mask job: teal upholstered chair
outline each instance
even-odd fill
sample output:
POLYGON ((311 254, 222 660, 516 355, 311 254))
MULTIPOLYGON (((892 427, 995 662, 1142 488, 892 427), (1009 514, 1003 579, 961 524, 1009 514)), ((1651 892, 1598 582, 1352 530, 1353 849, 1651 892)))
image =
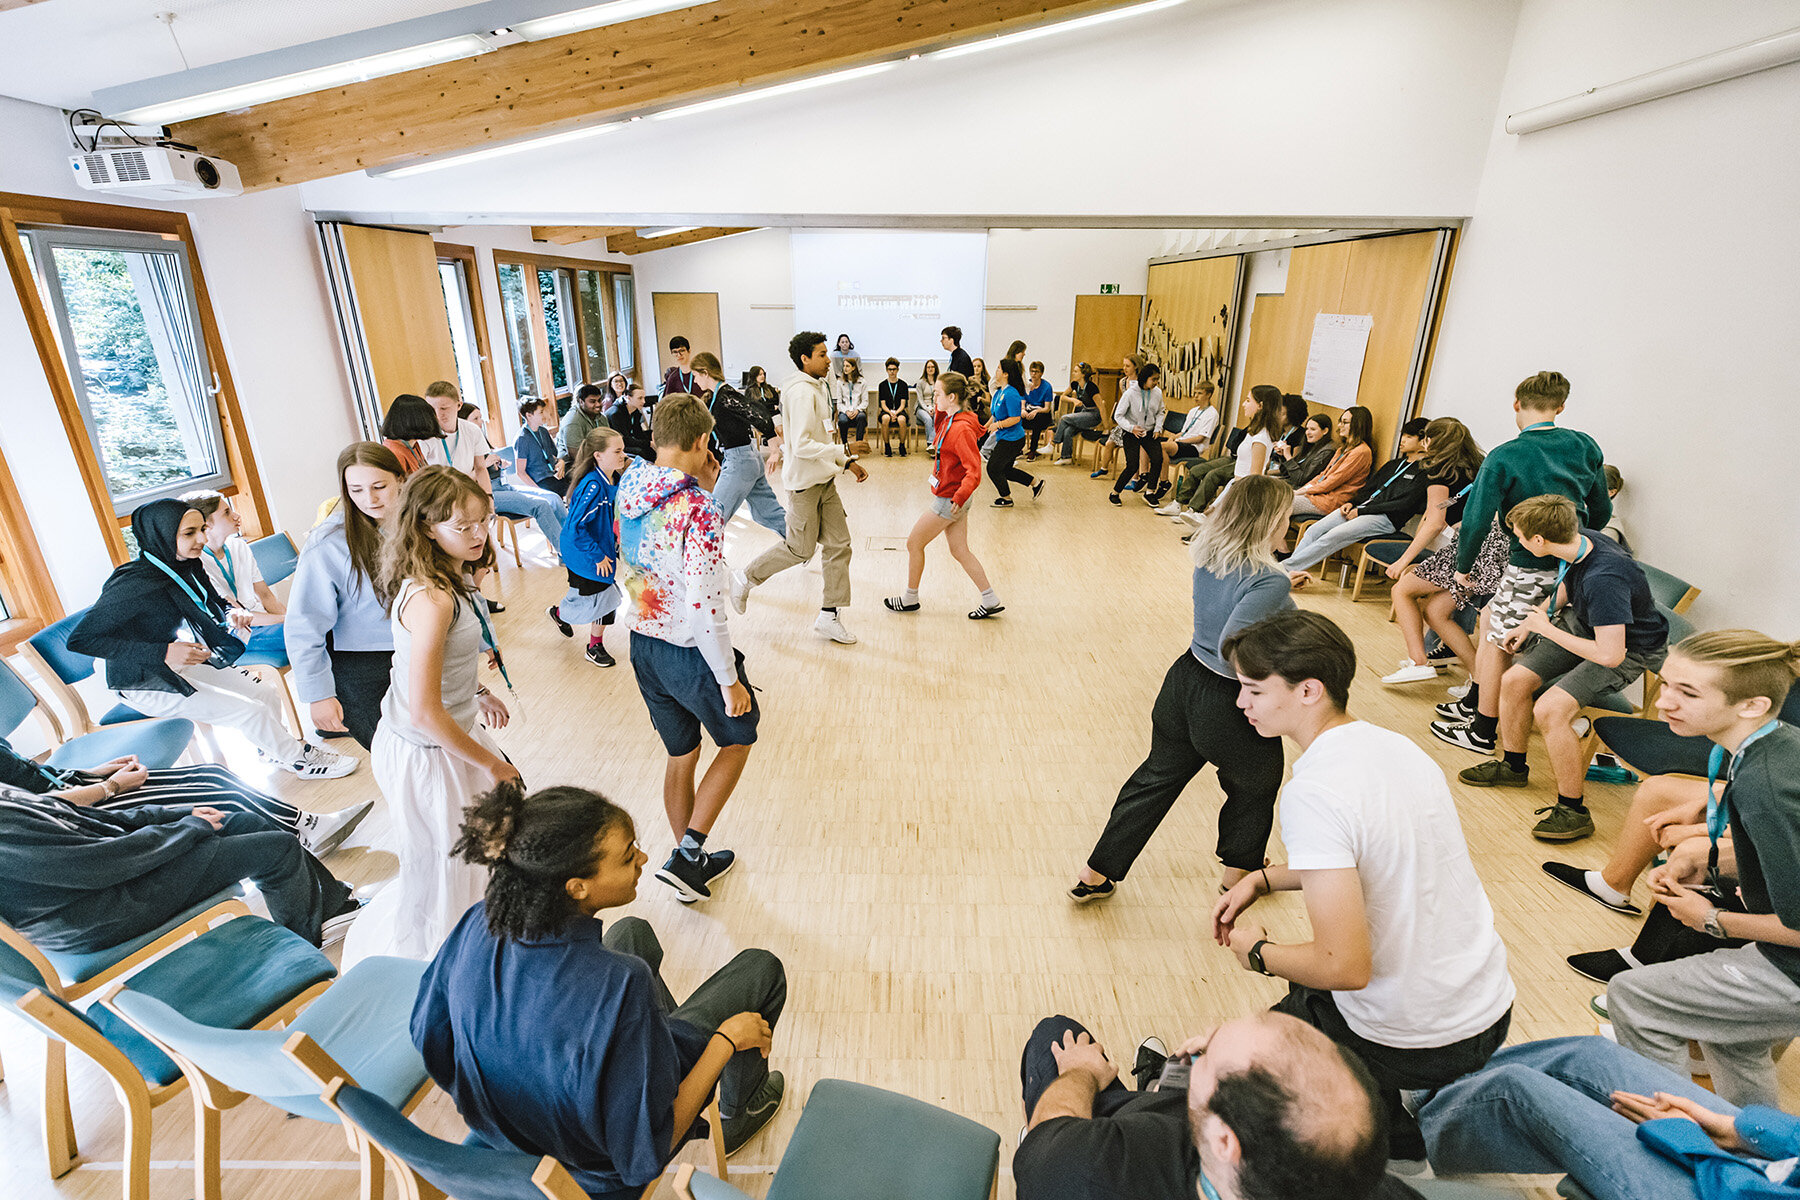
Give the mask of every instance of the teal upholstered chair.
POLYGON ((89 610, 84 609, 68 615, 30 637, 19 648, 19 653, 29 662, 57 703, 63 707, 75 726, 73 734, 89 733, 101 727, 127 722, 149 720, 146 715, 119 702, 94 722, 74 685, 94 675, 98 660, 70 649, 67 639, 89 610))
MULTIPOLYGON (((409 1028, 411 1010, 426 963, 405 959, 374 956, 355 965, 283 1030, 244 1030, 209 1024, 138 988, 134 979, 110 992, 101 1002, 154 1042, 179 1065, 196 1095, 196 1190, 200 1200, 220 1200, 220 1113, 253 1095, 286 1112, 334 1125, 336 1114, 320 1097, 324 1085, 289 1050, 303 1046, 315 1062, 327 1064, 331 1074, 371 1090, 403 1111, 411 1111, 431 1085, 422 1058, 412 1044, 409 1028)), ((364 1198, 380 1200, 384 1172, 382 1160, 365 1145, 361 1157, 364 1198)))
MULTIPOLYGON (((66 1047, 72 1046, 106 1071, 126 1112, 124 1200, 149 1200, 151 1110, 186 1089, 179 1066, 103 1006, 85 1012, 70 1003, 58 969, 45 954, 8 927, 0 926, 0 1004, 47 1035, 43 1108, 48 1167, 53 1178, 68 1172, 78 1152, 66 1084, 66 1047)), ((132 978, 132 986, 219 1026, 256 1029, 284 1022, 319 993, 337 972, 328 959, 302 938, 262 918, 245 915, 242 903, 232 901, 207 909, 207 918, 225 922, 169 949, 192 932, 192 922, 183 923, 180 934, 156 936, 144 949, 160 954, 132 978)))
MULTIPOLYGON (((1701 591, 1682 579, 1647 563, 1639 562, 1649 582, 1652 594, 1657 603, 1677 613, 1685 614, 1701 591)), ((1677 639, 1671 638, 1671 645, 1677 639)))
MULTIPOLYGON (((8 664, 0 660, 0 736, 9 736, 35 712, 52 742, 56 744, 46 762, 59 769, 90 767, 134 753, 147 768, 158 769, 172 766, 182 755, 194 733, 194 723, 183 718, 126 720, 85 732, 77 728, 70 737, 52 707, 8 664)), ((41 678, 55 680, 43 667, 34 667, 41 678)), ((55 681, 51 687, 67 686, 55 681)))
POLYGON ((291 538, 284 532, 280 532, 248 544, 264 582, 272 587, 290 577, 296 569, 298 553, 291 538))
MULTIPOLYGON (((1000 1139, 991 1129, 932 1105, 882 1089, 841 1080, 821 1080, 814 1088, 767 1192, 767 1200, 981 1200, 995 1193, 1000 1139)), ((724 1181, 683 1166, 676 1172, 675 1189, 682 1200, 745 1200, 745 1194, 724 1181)))

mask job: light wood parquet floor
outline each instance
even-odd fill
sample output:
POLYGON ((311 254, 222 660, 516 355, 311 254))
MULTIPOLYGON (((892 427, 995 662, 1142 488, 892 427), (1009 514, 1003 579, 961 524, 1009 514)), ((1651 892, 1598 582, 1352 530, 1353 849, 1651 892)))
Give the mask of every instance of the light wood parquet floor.
MULTIPOLYGON (((868 484, 841 483, 854 537, 852 647, 829 644, 810 630, 821 590, 816 561, 759 587, 731 629, 764 705, 758 746, 713 838, 742 859, 712 902, 686 909, 647 873, 631 912, 653 923, 667 951, 666 977, 680 996, 744 946, 768 947, 786 962, 791 993, 773 1058, 790 1086, 778 1120, 734 1160, 734 1182, 760 1196, 816 1080, 836 1076, 898 1090, 973 1118, 1003 1135, 1001 1196, 1014 1195, 1006 1165, 1021 1121, 1017 1059, 1036 1019, 1059 1011, 1080 1018, 1124 1061, 1145 1033, 1175 1039, 1276 1000, 1282 984, 1245 973, 1205 935, 1219 870, 1211 854, 1219 792, 1209 772, 1195 782, 1112 902, 1079 909, 1062 895, 1101 827, 1118 787, 1148 747, 1148 709, 1164 672, 1190 639, 1189 571, 1178 529, 1133 497, 1115 511, 1085 469, 1032 464, 1050 479, 1042 499, 994 511, 990 484, 977 493, 971 538, 1008 610, 996 621, 968 622, 975 593, 940 542, 931 546, 919 614, 896 616, 879 605, 904 584, 904 537, 925 501, 926 457, 874 459, 868 484)), ((496 620, 524 711, 498 738, 532 787, 567 782, 597 787, 632 811, 653 861, 671 846, 659 796, 663 758, 628 665, 598 671, 542 616, 564 579, 527 532, 527 569, 501 573, 508 612, 496 620)), ((1594 1032, 1586 1001, 1597 989, 1564 966, 1568 952, 1630 943, 1636 926, 1553 884, 1538 867, 1549 856, 1599 866, 1628 800, 1627 788, 1591 788, 1600 836, 1558 851, 1530 839, 1531 808, 1554 800, 1547 782, 1525 792, 1468 790, 1452 780, 1469 842, 1497 914, 1518 987, 1513 1040, 1594 1032)), ((123 1121, 103 1074, 78 1055, 69 1056, 74 1110, 84 1159, 60 1181, 45 1178, 38 1105, 41 1040, 16 1021, 0 1021, 0 1139, 8 1197, 95 1200, 119 1196, 123 1121)), ((349 1200, 357 1181, 339 1131, 282 1116, 253 1101, 224 1116, 225 1195, 262 1200, 349 1200)), ((1309 589, 1299 602, 1333 616, 1353 635, 1361 660, 1351 708, 1360 716, 1408 732, 1452 774, 1476 759, 1432 739, 1424 728, 1442 687, 1384 688, 1378 680, 1402 654, 1383 599, 1354 605, 1331 585, 1309 589)), ((190 1106, 179 1100, 156 1112, 154 1200, 192 1196, 190 1106)), ((376 793, 367 769, 329 784, 266 777, 247 753, 233 763, 293 801, 326 811, 376 793)), ((394 867, 381 808, 329 865, 355 883, 384 879, 394 867)), ((741 513, 728 531, 727 558, 740 568, 774 539, 741 513)), ((1304 913, 1294 897, 1260 906, 1277 938, 1303 935, 1304 913)), ((435 1093, 417 1116, 440 1136, 461 1137, 454 1107, 435 1093)), ((623 659, 623 633, 613 630, 608 645, 623 659)))

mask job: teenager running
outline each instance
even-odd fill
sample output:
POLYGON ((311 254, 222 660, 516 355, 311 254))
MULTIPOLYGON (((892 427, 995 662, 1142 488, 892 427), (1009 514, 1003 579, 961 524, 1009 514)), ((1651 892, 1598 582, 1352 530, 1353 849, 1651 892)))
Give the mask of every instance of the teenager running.
POLYGON ((617 484, 628 460, 623 435, 616 429, 601 427, 592 430, 577 449, 570 475, 569 518, 562 531, 560 555, 566 571, 569 588, 562 601, 547 608, 547 614, 565 638, 573 636, 573 623, 588 624, 590 635, 584 658, 597 667, 612 667, 616 661, 604 647, 603 633, 622 601, 622 592, 615 584, 618 539, 615 506, 617 484))
POLYGON ((1023 372, 1016 358, 1004 358, 998 366, 1004 383, 994 395, 990 419, 986 427, 992 438, 988 462, 988 474, 999 494, 992 506, 999 508, 1013 507, 1009 486, 1015 481, 1031 489, 1034 498, 1040 495, 1044 483, 1014 465, 1026 444, 1022 413, 1024 391, 1023 372))

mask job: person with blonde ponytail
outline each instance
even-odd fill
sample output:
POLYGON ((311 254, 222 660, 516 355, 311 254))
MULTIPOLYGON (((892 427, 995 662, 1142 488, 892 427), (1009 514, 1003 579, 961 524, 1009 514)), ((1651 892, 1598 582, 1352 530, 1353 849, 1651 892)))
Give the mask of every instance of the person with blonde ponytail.
POLYGON ((426 971, 414 1003, 410 1033, 434 1081, 452 1098, 469 1129, 486 1145, 557 1158, 590 1197, 636 1197, 661 1174, 679 1146, 697 1135, 696 1122, 717 1087, 726 1153, 734 1153, 770 1122, 784 1095, 784 1077, 767 1066, 773 1031, 786 1001, 786 979, 781 961, 764 949, 744 949, 678 1005, 662 977, 663 949, 649 924, 629 916, 602 927, 600 913, 632 903, 646 862, 631 815, 597 792, 568 785, 527 794, 514 778, 472 800, 451 853, 487 877, 485 896, 462 916, 426 971))
POLYGON ((1275 543, 1286 533, 1294 490, 1276 477, 1253 474, 1230 488, 1192 542, 1193 639, 1167 672, 1152 710, 1151 744, 1147 757, 1121 788, 1105 828, 1068 895, 1079 904, 1109 898, 1191 780, 1210 762, 1215 766, 1226 799, 1218 814, 1217 854, 1223 865, 1222 883, 1226 888, 1262 867, 1283 772, 1281 739, 1260 737, 1238 706, 1239 677, 1220 649, 1227 638, 1266 617, 1293 607, 1288 576, 1275 561, 1275 543))

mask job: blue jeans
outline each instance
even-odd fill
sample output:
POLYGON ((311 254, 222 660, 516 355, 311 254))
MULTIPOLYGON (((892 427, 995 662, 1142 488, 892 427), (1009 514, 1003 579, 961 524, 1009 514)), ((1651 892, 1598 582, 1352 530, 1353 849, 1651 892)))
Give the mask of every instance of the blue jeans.
POLYGON ((1071 457, 1074 442, 1079 432, 1097 429, 1100 423, 1100 413, 1095 409, 1081 409, 1061 417, 1056 423, 1053 439, 1058 457, 1071 457))
POLYGON ((714 502, 720 511, 722 522, 728 522, 748 498, 753 519, 782 538, 786 538, 786 513, 767 479, 761 451, 752 444, 724 449, 721 469, 713 491, 714 502))
POLYGON ((495 511, 503 515, 531 519, 536 522, 551 546, 552 552, 560 555, 560 539, 567 511, 564 501, 551 492, 533 485, 514 484, 502 480, 495 480, 493 495, 495 511))
POLYGON ((1495 1172, 1536 1174, 1565 1171, 1597 1200, 1698 1200, 1692 1175, 1636 1139, 1636 1125, 1610 1109, 1610 1093, 1620 1090, 1648 1095, 1660 1091, 1684 1096, 1718 1112, 1734 1114, 1739 1110, 1687 1079, 1600 1036, 1551 1039, 1505 1048, 1494 1054, 1485 1068, 1438 1090, 1420 1109, 1419 1118, 1433 1170, 1441 1174, 1495 1172))
POLYGON ((1311 526, 1283 567, 1290 572, 1309 569, 1339 550, 1370 538, 1394 532, 1394 523, 1386 516, 1361 516, 1348 520, 1335 510, 1311 526))

